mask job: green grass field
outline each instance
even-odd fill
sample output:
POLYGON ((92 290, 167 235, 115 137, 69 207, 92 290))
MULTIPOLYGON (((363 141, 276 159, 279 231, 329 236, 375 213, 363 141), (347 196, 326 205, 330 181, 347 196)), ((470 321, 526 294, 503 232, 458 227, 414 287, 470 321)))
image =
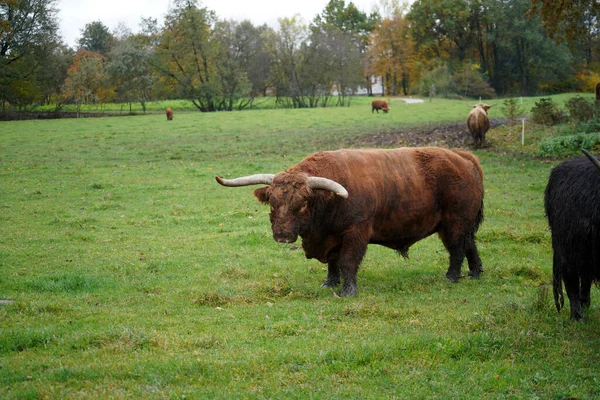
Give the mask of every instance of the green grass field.
POLYGON ((477 236, 485 271, 481 279, 450 284, 444 277, 449 257, 437 236, 413 245, 408 261, 386 248, 371 246, 358 274, 359 295, 355 298, 336 298, 332 290, 320 288, 327 266, 306 258, 297 246, 277 244, 271 237, 268 210, 252 197, 252 188, 223 188, 213 177, 278 172, 317 150, 339 148, 346 140, 377 132, 432 122, 464 121, 468 102, 440 100, 412 106, 393 100, 390 114, 371 114, 367 99, 358 99, 351 107, 304 110, 262 110, 228 113, 176 112, 174 121, 166 122, 164 115, 0 123, 0 299, 15 301, 0 305, 0 399, 131 398, 318 398, 561 399, 570 395, 584 399, 600 398, 600 295, 595 287, 585 322, 570 322, 568 308, 557 314, 550 290, 552 248, 543 209, 543 193, 551 167, 556 164, 489 150, 478 152, 486 178, 485 220, 477 236))

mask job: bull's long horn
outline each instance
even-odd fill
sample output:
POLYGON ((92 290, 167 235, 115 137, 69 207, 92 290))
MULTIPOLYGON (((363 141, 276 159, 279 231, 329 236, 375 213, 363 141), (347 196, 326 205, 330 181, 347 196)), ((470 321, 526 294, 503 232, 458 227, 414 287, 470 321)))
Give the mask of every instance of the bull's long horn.
POLYGON ((333 192, 337 195, 344 198, 348 198, 348 193, 346 189, 340 184, 332 180, 327 178, 317 177, 308 177, 307 184, 312 189, 322 189, 327 190, 333 192))
POLYGON ((600 161, 588 151, 586 149, 582 149, 582 151, 592 162, 600 171, 600 161))
POLYGON ((262 184, 271 185, 274 175, 275 174, 257 174, 253 175, 227 180, 217 176, 215 178, 220 185, 231 187, 246 186, 251 185, 262 184))

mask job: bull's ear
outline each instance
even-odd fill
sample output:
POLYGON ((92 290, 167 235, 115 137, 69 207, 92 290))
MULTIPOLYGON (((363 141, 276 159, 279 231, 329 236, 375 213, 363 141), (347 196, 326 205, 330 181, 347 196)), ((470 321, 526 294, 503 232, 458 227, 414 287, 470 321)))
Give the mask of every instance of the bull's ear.
POLYGON ((268 190, 269 186, 265 186, 254 190, 253 194, 257 199, 261 203, 265 204, 269 203, 269 197, 268 190))

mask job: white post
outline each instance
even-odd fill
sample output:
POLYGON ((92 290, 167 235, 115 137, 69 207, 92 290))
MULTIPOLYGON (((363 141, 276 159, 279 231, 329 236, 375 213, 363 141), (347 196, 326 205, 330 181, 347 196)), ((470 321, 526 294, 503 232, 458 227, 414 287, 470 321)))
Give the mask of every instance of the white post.
POLYGON ((522 119, 522 146, 524 146, 525 132, 524 134, 525 120, 523 117, 522 119))

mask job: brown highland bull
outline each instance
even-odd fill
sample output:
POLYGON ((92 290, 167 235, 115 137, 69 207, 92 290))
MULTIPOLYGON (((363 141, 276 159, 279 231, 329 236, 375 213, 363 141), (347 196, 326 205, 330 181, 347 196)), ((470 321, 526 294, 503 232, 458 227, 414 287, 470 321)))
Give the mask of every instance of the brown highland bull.
POLYGON ((173 110, 171 108, 167 108, 166 110, 166 114, 167 120, 171 121, 172 119, 173 121, 173 110))
POLYGON ((307 157, 298 164, 278 174, 260 174, 228 180, 216 177, 220 184, 226 186, 269 185, 254 190, 255 197, 262 203, 271 205, 270 217, 274 239, 278 242, 291 243, 301 237, 305 256, 328 264, 328 275, 321 287, 332 287, 338 285, 343 277, 342 297, 358 294, 356 280, 357 272, 369 244, 379 244, 395 250, 406 258, 410 245, 437 232, 450 254, 450 264, 445 277, 456 283, 461 275, 461 266, 466 255, 471 276, 476 277, 484 270, 475 243, 475 234, 483 218, 483 173, 477 158, 467 151, 426 147, 421 148, 346 150, 318 152, 307 157))
POLYGON ((489 105, 482 103, 480 103, 472 106, 473 108, 468 115, 467 120, 467 127, 473 139, 476 148, 482 148, 485 144, 485 133, 489 130, 490 126, 488 111, 493 105, 489 105))
POLYGON ((388 104, 386 101, 382 100, 373 100, 372 103, 372 113, 376 110, 378 114, 380 109, 383 110, 384 113, 387 113, 389 111, 388 104))

